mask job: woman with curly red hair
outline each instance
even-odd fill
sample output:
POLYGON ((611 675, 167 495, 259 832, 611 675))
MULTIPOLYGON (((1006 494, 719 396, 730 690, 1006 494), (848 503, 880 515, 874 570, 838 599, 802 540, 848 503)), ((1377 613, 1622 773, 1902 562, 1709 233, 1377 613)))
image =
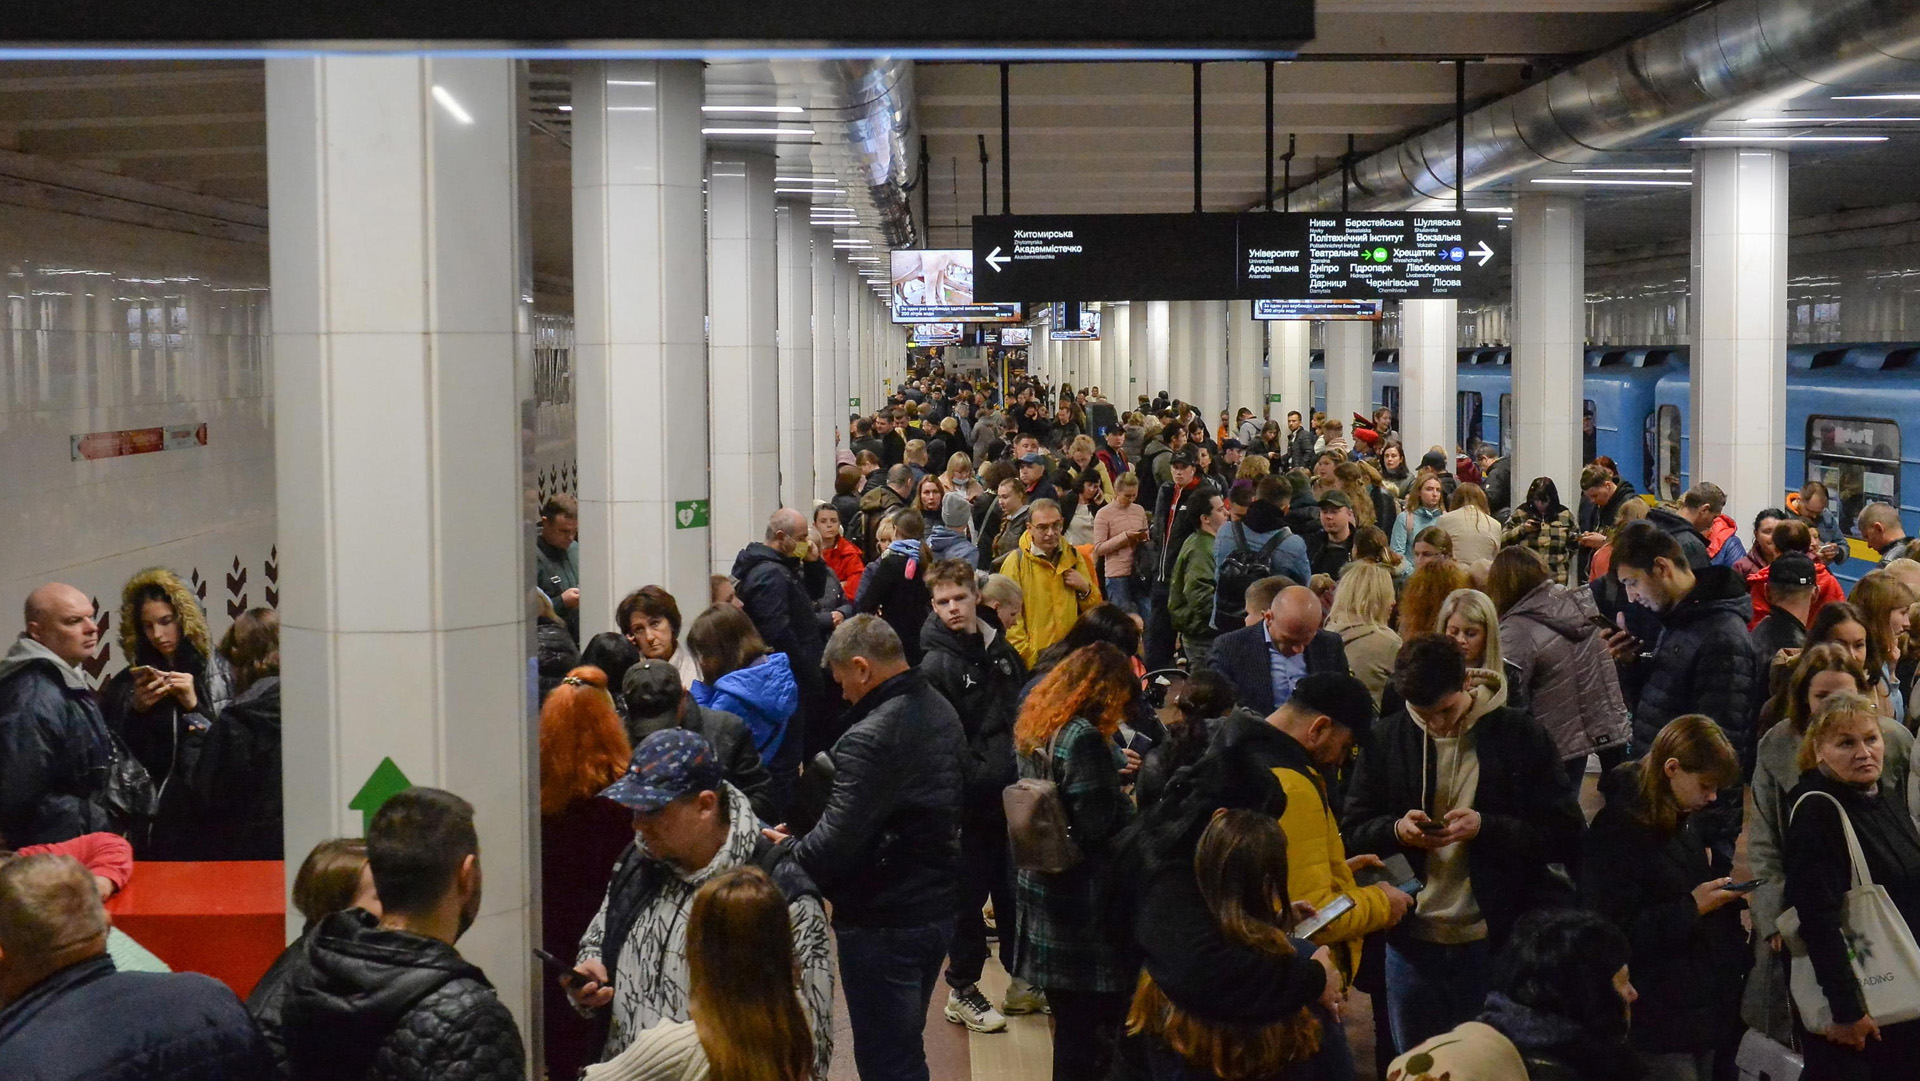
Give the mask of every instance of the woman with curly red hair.
POLYGON ((1035 686, 1015 722, 1015 750, 1021 778, 1054 781, 1074 840, 1084 857, 1078 865, 1057 874, 1023 870, 1016 872, 1015 974, 1045 992, 1054 1018, 1053 1076, 1060 1081, 1105 1078, 1127 1012, 1137 968, 1125 965, 1098 917, 1094 893, 1110 862, 1109 844, 1132 817, 1132 805, 1122 787, 1123 756, 1112 740, 1139 686, 1126 656, 1109 643, 1095 643, 1072 652, 1035 686))
MULTIPOLYGON (((558 957, 572 958, 605 892, 614 862, 634 837, 630 811, 598 794, 626 772, 632 752, 608 690, 606 673, 595 666, 574 667, 543 701, 539 726, 543 948, 558 957)), ((575 1012, 555 980, 542 981, 546 1004, 546 1065, 549 1078, 574 1077, 595 1058, 594 1026, 575 1012)))

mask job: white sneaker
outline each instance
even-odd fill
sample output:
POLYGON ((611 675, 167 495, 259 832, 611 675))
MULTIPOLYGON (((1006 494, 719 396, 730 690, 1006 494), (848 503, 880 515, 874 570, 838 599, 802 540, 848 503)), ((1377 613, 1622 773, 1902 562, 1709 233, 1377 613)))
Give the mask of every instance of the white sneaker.
POLYGON ((1015 977, 1010 983, 1002 1005, 1002 1010, 1006 1015, 1047 1014, 1051 1012, 1044 993, 1023 979, 1015 977))
POLYGON ((944 1015, 951 1022, 965 1025, 969 1030, 985 1033, 1005 1032, 1008 1024, 1004 1016, 992 1006, 976 985, 970 985, 966 988, 950 992, 944 1015))

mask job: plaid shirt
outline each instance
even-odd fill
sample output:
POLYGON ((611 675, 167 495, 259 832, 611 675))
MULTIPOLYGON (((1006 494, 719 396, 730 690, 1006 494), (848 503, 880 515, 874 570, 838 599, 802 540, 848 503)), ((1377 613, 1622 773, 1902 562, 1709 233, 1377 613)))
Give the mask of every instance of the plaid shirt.
POLYGON ((1138 967, 1125 964, 1099 922, 1095 900, 1096 885, 1108 867, 1107 845, 1133 815, 1133 805, 1122 790, 1119 772, 1125 757, 1088 719, 1075 718, 1061 729, 1051 760, 1043 763, 1044 750, 1017 758, 1021 778, 1050 778, 1057 783, 1073 836, 1087 858, 1077 867, 1060 874, 1016 871, 1017 928, 1014 973, 1043 989, 1129 993, 1134 987, 1138 967))

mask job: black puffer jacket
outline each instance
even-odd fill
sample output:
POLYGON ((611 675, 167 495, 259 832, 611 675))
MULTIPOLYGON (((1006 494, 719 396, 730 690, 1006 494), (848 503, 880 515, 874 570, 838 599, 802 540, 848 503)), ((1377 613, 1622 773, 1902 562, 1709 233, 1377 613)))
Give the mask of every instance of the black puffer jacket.
POLYGON ((38 641, 21 636, 0 662, 0 834, 11 848, 66 841, 87 833, 117 829, 101 802, 112 756, 111 741, 98 705, 83 676, 38 641))
POLYGON ((832 903, 834 923, 860 927, 915 927, 950 918, 957 902, 958 827, 967 739, 954 708, 912 668, 871 689, 849 712, 850 726, 830 751, 836 772, 826 807, 816 827, 795 842, 794 855, 832 903))
POLYGON ((580 663, 578 648, 564 623, 543 617, 537 622, 536 633, 537 681, 541 701, 562 682, 568 673, 580 663))
POLYGON ((285 1039, 294 1081, 433 1081, 455 1077, 475 1081, 523 1081, 526 1056, 516 1024, 482 972, 443 942, 408 932, 380 930, 376 919, 362 910, 352 909, 327 917, 312 935, 305 968, 295 972, 284 1009, 285 1039))
POLYGON ((803 710, 822 693, 821 664, 824 642, 812 597, 819 591, 808 588, 801 575, 809 573, 827 574, 824 564, 817 561, 806 563, 787 557, 762 542, 755 542, 740 550, 731 569, 737 595, 754 626, 772 650, 786 654, 801 692, 803 710))
MULTIPOLYGON (((961 635, 949 629, 935 613, 928 616, 919 636, 925 653, 919 669, 929 684, 953 705, 965 733, 968 749, 965 765, 965 813, 970 821, 1002 819, 1001 792, 1017 778, 1012 748, 1012 732, 1027 675, 1023 661, 996 625, 991 645, 978 633, 961 635)), ((993 617, 983 607, 979 618, 984 624, 993 617)))
POLYGON ((1746 775, 1751 775, 1756 745, 1752 722, 1764 693, 1746 626, 1752 605, 1744 580, 1728 567, 1706 566, 1695 571, 1696 587, 1662 615, 1663 630, 1650 658, 1638 662, 1645 668, 1632 724, 1634 753, 1643 753, 1664 725, 1679 716, 1698 713, 1709 717, 1722 727, 1737 751, 1746 775))
POLYGON ((207 734, 191 776, 192 787, 204 813, 202 847, 212 860, 280 860, 283 853, 280 677, 271 675, 252 684, 221 713, 207 734))
POLYGON ((0 1013, 0 1077, 12 1081, 265 1081, 272 1060, 262 1037, 230 990, 202 974, 119 973, 108 956, 102 955, 64 968, 38 983, 0 1013))

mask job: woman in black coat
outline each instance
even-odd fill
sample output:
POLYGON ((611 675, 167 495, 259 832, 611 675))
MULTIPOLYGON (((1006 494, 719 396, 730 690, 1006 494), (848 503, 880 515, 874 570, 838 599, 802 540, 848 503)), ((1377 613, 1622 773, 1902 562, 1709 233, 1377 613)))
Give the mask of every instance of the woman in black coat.
POLYGON ((1799 933, 1835 1023, 1822 1035, 1807 1034, 1796 1016, 1805 1062, 1804 1081, 1888 1081, 1915 1077, 1915 1061, 1920 1058, 1920 1021, 1881 1025, 1869 1015, 1860 996, 1842 916, 1853 870, 1841 814, 1851 826, 1865 858, 1867 876, 1885 891, 1910 929, 1920 926, 1920 834, 1900 801, 1882 796, 1879 783, 1885 758, 1877 706, 1864 695, 1840 695, 1830 698, 1809 723, 1798 754, 1802 780, 1788 797, 1789 819, 1785 848, 1785 901, 1800 917, 1799 933))
POLYGON ((277 612, 260 607, 241 614, 221 641, 220 652, 232 670, 237 695, 210 727, 192 775, 192 785, 205 819, 207 860, 280 860, 283 856, 282 814, 281 715, 277 612))
POLYGON ((1677 717, 1659 732, 1646 757, 1612 772, 1606 782, 1607 804, 1595 818, 1586 837, 1581 886, 1584 902, 1624 930, 1631 946, 1631 979, 1641 999, 1633 1013, 1632 1042, 1662 1078, 1711 1081, 1713 1053, 1734 1025, 1748 951, 1739 911, 1743 894, 1726 889, 1732 880, 1711 874, 1704 843, 1688 833, 1685 819, 1714 802, 1720 788, 1738 785, 1741 776, 1736 753, 1720 728, 1703 715, 1677 717))

